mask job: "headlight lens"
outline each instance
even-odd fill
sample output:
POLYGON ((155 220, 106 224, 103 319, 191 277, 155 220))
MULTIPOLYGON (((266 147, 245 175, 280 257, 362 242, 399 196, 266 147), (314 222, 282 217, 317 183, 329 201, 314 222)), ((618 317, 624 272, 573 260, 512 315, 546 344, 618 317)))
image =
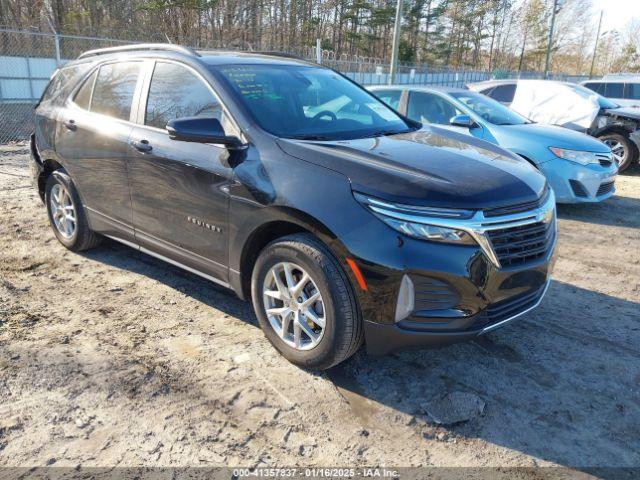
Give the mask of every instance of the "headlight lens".
POLYGON ((470 245, 476 245, 474 238, 465 231, 454 228, 436 225, 443 221, 450 221, 454 219, 470 219, 475 212, 467 210, 461 210, 421 207, 389 203, 355 192, 356 199, 365 206, 375 215, 392 228, 405 235, 419 239, 447 243, 470 245))
POLYGON ((595 163, 595 164, 599 163, 598 159, 595 153, 592 152, 564 149, 556 147, 549 147, 551 152, 558 157, 577 163, 584 165, 595 163))

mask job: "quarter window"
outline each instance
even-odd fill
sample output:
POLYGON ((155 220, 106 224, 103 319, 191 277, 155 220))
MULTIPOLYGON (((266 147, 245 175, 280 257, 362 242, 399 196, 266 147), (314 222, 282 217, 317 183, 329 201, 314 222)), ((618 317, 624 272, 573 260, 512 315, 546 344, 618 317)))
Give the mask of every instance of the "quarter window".
POLYGON ((640 83, 628 83, 627 85, 626 83, 627 91, 627 95, 624 97, 629 99, 640 100, 640 83))
POLYGON ((98 75, 93 91, 90 110, 94 112, 110 116, 118 119, 129 120, 133 98, 141 67, 141 62, 124 62, 104 65, 100 67, 98 75))
POLYGON ((394 109, 398 110, 399 101, 401 96, 401 90, 379 90, 374 92, 381 100, 394 109))
POLYGON ((496 100, 500 102, 507 103, 511 103, 514 99, 516 88, 516 84, 506 84, 497 86, 493 89, 489 95, 496 100))
POLYGON ((585 87, 599 94, 604 95, 604 84, 600 82, 591 82, 583 84, 585 87))
POLYGON ((169 121, 177 118, 197 116, 215 118, 223 122, 222 107, 211 91, 203 81, 187 69, 174 63, 158 62, 155 66, 149 90, 145 116, 145 124, 151 126, 164 129, 169 121))

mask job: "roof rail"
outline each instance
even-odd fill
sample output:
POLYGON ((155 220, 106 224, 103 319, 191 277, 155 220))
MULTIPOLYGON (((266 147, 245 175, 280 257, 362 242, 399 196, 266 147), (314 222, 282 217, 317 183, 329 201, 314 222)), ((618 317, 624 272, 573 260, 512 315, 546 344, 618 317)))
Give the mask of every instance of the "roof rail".
POLYGON ((280 57, 289 58, 293 59, 304 60, 303 58, 297 55, 283 52, 275 51, 249 51, 247 52, 241 52, 244 53, 251 54, 266 55, 280 57))
POLYGON ((172 51, 194 56, 200 56, 196 51, 188 47, 178 45, 161 43, 148 43, 146 44, 135 44, 120 46, 96 49, 85 52, 78 56, 78 59, 86 58, 88 57, 113 53, 132 51, 149 50, 172 51))

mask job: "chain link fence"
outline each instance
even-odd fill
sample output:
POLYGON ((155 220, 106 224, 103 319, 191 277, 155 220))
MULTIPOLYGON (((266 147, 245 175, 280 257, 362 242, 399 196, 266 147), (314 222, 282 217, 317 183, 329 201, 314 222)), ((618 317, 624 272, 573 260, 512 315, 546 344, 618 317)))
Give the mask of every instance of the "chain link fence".
MULTIPOLYGON (((60 35, 30 31, 0 29, 0 144, 25 141, 33 130, 34 107, 55 70, 66 62, 77 57, 82 52, 93 49, 135 43, 131 41, 70 35, 60 35)), ((338 70, 362 85, 388 84, 390 65, 377 58, 342 55, 326 50, 317 51, 315 47, 306 46, 281 51, 338 70)), ((462 87, 466 84, 496 78, 543 78, 540 72, 492 72, 464 69, 435 68, 422 65, 399 64, 395 81, 399 84, 417 84, 462 87)), ((549 78, 577 81, 587 77, 571 77, 555 75, 549 78)), ((221 45, 207 45, 196 47, 211 49, 221 45)), ((237 50, 250 50, 250 46, 230 48, 237 50)), ((157 42, 162 40, 154 37, 152 41, 157 42)))
POLYGON ((26 140, 33 129, 33 116, 34 106, 42 94, 51 76, 57 68, 70 59, 76 58, 81 52, 91 49, 125 44, 130 42, 108 39, 77 36, 65 36, 36 32, 0 29, 0 144, 15 141, 26 140))

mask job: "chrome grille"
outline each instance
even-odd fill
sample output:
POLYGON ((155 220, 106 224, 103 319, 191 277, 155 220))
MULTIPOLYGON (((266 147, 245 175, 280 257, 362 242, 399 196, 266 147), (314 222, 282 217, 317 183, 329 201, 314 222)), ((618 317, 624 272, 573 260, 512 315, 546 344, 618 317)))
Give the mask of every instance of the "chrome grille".
POLYGON ((495 253, 502 267, 521 265, 544 257, 552 247, 555 234, 555 226, 554 222, 539 222, 493 230, 487 232, 495 253))
POLYGON ((549 195, 549 190, 547 189, 542 197, 534 201, 528 202, 506 207, 501 207, 486 209, 483 212, 485 218, 490 218, 498 216, 507 215, 525 212, 538 208, 544 204, 547 200, 549 195))

